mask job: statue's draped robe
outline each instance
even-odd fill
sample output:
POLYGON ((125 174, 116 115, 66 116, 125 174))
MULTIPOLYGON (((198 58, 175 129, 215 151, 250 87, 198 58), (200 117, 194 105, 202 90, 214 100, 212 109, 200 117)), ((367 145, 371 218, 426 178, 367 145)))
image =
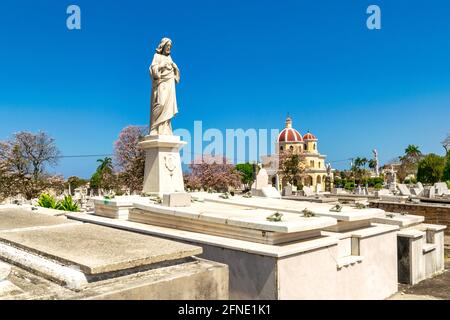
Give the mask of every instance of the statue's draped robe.
POLYGON ((175 80, 179 82, 179 70, 173 63, 171 57, 156 53, 154 56, 150 69, 150 73, 152 81, 151 106, 150 132, 156 134, 171 134, 170 121, 178 112, 176 97, 175 80), (160 66, 167 63, 171 66, 168 68, 160 69, 160 66), (168 133, 164 127, 169 128, 169 132, 168 133), (163 127, 162 131, 160 127, 163 127))

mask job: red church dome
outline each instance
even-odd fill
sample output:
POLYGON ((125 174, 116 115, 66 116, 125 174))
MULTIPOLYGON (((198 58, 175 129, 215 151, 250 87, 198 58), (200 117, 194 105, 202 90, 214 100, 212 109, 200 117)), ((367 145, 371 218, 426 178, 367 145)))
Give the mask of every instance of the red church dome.
POLYGON ((287 118, 286 123, 286 128, 279 134, 278 138, 278 142, 289 142, 287 143, 303 142, 302 136, 296 129, 292 128, 292 120, 291 118, 287 118))
POLYGON ((303 136, 303 138, 306 142, 306 140, 312 141, 313 140, 317 140, 316 136, 309 132, 303 136))

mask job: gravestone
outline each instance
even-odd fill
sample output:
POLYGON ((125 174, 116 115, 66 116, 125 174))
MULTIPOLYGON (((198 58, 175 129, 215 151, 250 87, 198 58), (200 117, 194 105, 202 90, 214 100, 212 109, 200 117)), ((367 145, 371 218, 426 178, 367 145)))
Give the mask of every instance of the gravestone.
POLYGON ((317 184, 316 189, 317 193, 322 192, 322 185, 321 184, 317 184))
POLYGON ((303 188, 304 195, 307 197, 311 197, 315 195, 311 187, 305 186, 303 188))
POLYGON ((271 186, 269 186, 262 188, 261 191, 263 197, 279 199, 281 198, 281 194, 280 193, 275 187, 271 186))
POLYGON ((267 172, 266 169, 262 168, 261 168, 258 173, 256 177, 255 182, 253 183, 251 188, 255 190, 262 190, 262 188, 269 186, 269 177, 267 172))
POLYGON ((433 187, 428 187, 424 189, 423 194, 424 197, 432 199, 435 198, 435 188, 433 187))
POLYGON ((380 189, 382 190, 375 191, 375 196, 379 197, 385 195, 389 195, 393 194, 389 191, 391 190, 385 189, 380 189))
POLYGON ((419 188, 422 192, 424 189, 424 187, 422 183, 420 182, 417 183, 417 188, 419 188))
POLYGON ((288 185, 283 188, 283 190, 282 195, 285 196, 291 196, 293 194, 293 190, 292 186, 288 184, 288 185))
POLYGON ((417 196, 421 196, 423 192, 423 189, 417 188, 411 188, 410 190, 412 195, 417 196))
POLYGON ((409 188, 404 184, 397 184, 397 187, 400 192, 401 195, 406 196, 410 196, 411 194, 409 188))
POLYGON ((436 193, 436 195, 443 196, 441 195, 446 195, 450 194, 450 190, 448 188, 447 184, 444 182, 437 182, 439 183, 435 183, 434 186, 436 193))

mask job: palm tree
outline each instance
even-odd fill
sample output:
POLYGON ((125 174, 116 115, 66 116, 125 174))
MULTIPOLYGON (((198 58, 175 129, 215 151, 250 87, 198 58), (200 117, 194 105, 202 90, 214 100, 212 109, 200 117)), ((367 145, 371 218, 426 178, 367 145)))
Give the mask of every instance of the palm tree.
POLYGON ((419 161, 422 159, 422 153, 417 145, 408 145, 405 151, 404 155, 399 157, 401 164, 398 171, 397 175, 401 181, 406 178, 410 174, 416 174, 419 161))
POLYGON ((99 179, 99 187, 102 189, 112 189, 114 184, 113 164, 112 159, 113 158, 107 157, 103 158, 105 159, 99 159, 96 161, 100 163, 100 164, 97 169, 96 173, 99 179))
POLYGON ((363 179, 366 173, 365 166, 366 166, 368 162, 367 158, 362 157, 358 157, 354 159, 352 168, 351 169, 355 178, 360 181, 363 179))
POLYGON ((369 168, 373 169, 377 169, 376 168, 377 163, 375 159, 370 159, 368 162, 368 164, 369 168))
POLYGON ((405 150, 405 156, 406 156, 413 159, 417 159, 421 157, 422 155, 422 154, 418 146, 414 145, 408 145, 408 146, 405 150))
POLYGON ((105 159, 99 159, 96 161, 100 163, 100 164, 97 169, 98 172, 105 172, 105 170, 109 171, 110 173, 113 169, 112 158, 108 157, 103 158, 105 159))
POLYGON ((354 161, 354 165, 355 169, 363 169, 366 165, 368 161, 367 158, 356 157, 354 161))

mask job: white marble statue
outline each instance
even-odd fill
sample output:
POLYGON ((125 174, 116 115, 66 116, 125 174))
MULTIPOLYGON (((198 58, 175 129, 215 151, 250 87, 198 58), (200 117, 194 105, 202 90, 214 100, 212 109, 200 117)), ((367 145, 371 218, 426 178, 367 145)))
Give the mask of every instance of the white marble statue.
POLYGON ((378 152, 375 148, 373 151, 375 163, 375 173, 376 177, 379 177, 379 165, 378 152))
POLYGON ((150 68, 150 74, 152 82, 151 103, 150 136, 161 135, 173 135, 171 124, 171 120, 178 112, 175 86, 180 80, 180 72, 177 66, 172 60, 170 55, 172 46, 172 41, 168 38, 163 38, 160 43, 153 58, 150 68))

